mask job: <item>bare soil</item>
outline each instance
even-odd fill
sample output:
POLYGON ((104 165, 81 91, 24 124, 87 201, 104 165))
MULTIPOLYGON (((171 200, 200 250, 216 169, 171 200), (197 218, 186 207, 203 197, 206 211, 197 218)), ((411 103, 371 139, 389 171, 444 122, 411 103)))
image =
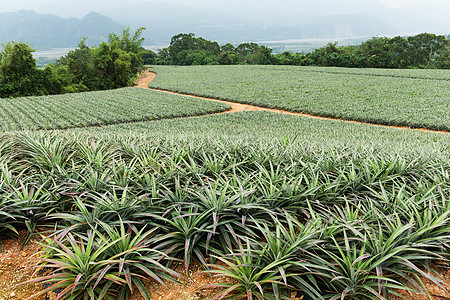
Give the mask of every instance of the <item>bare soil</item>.
MULTIPOLYGON (((25 299, 41 290, 43 286, 31 284, 20 284, 28 281, 33 278, 34 278, 38 261, 34 255, 40 250, 40 247, 33 238, 27 245, 23 246, 23 239, 10 239, 2 241, 2 249, 0 252, 0 300, 25 299)), ((34 298, 40 300, 44 300, 45 296, 34 298)))

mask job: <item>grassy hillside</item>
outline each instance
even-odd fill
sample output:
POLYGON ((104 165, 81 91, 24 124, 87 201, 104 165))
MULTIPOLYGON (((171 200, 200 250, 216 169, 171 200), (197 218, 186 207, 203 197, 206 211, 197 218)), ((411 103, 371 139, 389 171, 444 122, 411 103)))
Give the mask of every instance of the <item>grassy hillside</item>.
POLYGON ((159 66, 152 69, 159 75, 150 85, 153 87, 204 96, 216 97, 233 101, 312 114, 381 124, 398 125, 446 130, 450 130, 450 72, 446 70, 388 70, 328 68, 280 66, 207 66, 183 67, 165 67, 159 66))
POLYGON ((32 129, 51 129, 80 127, 150 120, 208 114, 228 110, 229 106, 225 104, 155 92, 142 89, 128 88, 114 90, 50 96, 30 97, 11 99, 0 99, 0 130, 6 131, 11 130, 32 129))

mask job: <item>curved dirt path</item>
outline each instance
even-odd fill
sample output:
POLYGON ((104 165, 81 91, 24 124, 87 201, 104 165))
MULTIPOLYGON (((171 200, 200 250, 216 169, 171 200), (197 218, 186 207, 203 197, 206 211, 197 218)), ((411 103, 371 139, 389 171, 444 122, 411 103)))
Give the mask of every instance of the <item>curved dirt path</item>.
POLYGON ((323 117, 305 113, 290 112, 290 111, 279 109, 275 109, 246 104, 245 104, 212 98, 204 97, 181 93, 149 87, 149 84, 156 78, 157 74, 146 69, 136 81, 136 87, 149 89, 154 91, 158 91, 166 93, 206 100, 219 102, 228 104, 232 107, 228 111, 210 114, 207 115, 213 115, 246 111, 266 111, 290 115, 300 116, 317 119, 338 121, 375 126, 379 127, 399 129, 439 133, 446 134, 450 134, 450 131, 444 131, 421 128, 412 128, 405 126, 397 126, 377 124, 351 120, 346 120, 338 118, 323 117))

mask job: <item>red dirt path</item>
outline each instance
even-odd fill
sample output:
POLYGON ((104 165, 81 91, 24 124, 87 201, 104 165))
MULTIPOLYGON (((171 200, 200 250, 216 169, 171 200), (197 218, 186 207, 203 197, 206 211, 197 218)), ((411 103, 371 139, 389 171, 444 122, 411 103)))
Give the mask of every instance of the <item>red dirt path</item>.
POLYGON ((219 102, 229 104, 231 107, 231 109, 227 111, 215 114, 231 113, 235 112, 248 111, 267 111, 277 113, 300 116, 317 119, 340 121, 344 122, 368 125, 387 128, 391 128, 405 130, 413 130, 418 131, 433 132, 445 134, 450 134, 450 131, 444 131, 434 130, 422 128, 412 128, 404 126, 396 126, 375 124, 366 122, 347 120, 336 118, 323 117, 305 113, 298 113, 280 109, 275 109, 262 107, 253 105, 234 102, 217 99, 186 94, 175 92, 154 88, 149 87, 149 84, 156 78, 157 74, 152 72, 147 68, 141 75, 136 82, 136 87, 140 88, 144 88, 156 91, 185 96, 200 99, 219 102))

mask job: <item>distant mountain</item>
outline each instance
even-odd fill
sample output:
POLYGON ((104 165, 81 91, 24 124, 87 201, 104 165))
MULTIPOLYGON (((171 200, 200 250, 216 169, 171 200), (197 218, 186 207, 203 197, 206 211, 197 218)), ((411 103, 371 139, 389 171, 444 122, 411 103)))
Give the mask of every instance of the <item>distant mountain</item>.
POLYGON ((10 41, 22 41, 27 43, 38 49, 49 48, 66 48, 75 47, 83 37, 88 37, 88 44, 93 45, 107 40, 108 34, 112 32, 118 33, 122 30, 123 25, 109 18, 97 13, 92 12, 80 19, 76 18, 69 18, 65 19, 55 15, 45 14, 39 14, 31 10, 23 10, 16 12, 0 13, 0 43, 4 43, 10 41))
MULTIPOLYGON (((236 9, 231 4, 229 8, 212 5, 196 6, 147 1, 145 5, 141 4, 124 6, 120 8, 112 9, 105 8, 101 13, 132 27, 145 26, 148 30, 144 33, 146 40, 150 38, 159 43, 169 43, 172 36, 176 34, 192 32, 204 38, 221 42, 236 42, 294 39, 312 39, 316 38, 329 39, 346 37, 384 35, 396 34, 396 30, 381 18, 356 10, 348 12, 340 11, 330 14, 314 14, 293 10, 288 13, 277 11, 266 11, 264 5, 257 5, 252 9, 246 1, 241 1, 240 9, 236 9)), ((348 1, 359 2, 356 0, 346 0, 348 1)))
POLYGON ((89 8, 99 12, 89 14, 81 18, 62 18, 56 15, 42 14, 27 10, 10 13, 0 13, 0 43, 13 40, 30 43, 36 48, 66 48, 76 46, 82 37, 88 37, 88 45, 95 45, 107 39, 107 35, 112 32, 120 32, 124 25, 135 29, 143 26, 148 29, 143 33, 146 46, 169 44, 171 37, 179 33, 194 33, 198 36, 221 43, 237 43, 254 41, 307 40, 316 39, 332 41, 348 38, 369 38, 373 36, 386 36, 416 34, 421 32, 448 33, 450 26, 450 5, 434 5, 412 6, 394 9, 383 6, 379 0, 348 0, 334 1, 318 0, 312 1, 284 0, 274 6, 272 0, 249 1, 235 0, 198 0, 181 2, 181 0, 133 0, 121 1, 99 0, 80 0, 76 2, 68 0, 49 1, 38 11, 49 11, 62 15, 80 15, 89 8))

